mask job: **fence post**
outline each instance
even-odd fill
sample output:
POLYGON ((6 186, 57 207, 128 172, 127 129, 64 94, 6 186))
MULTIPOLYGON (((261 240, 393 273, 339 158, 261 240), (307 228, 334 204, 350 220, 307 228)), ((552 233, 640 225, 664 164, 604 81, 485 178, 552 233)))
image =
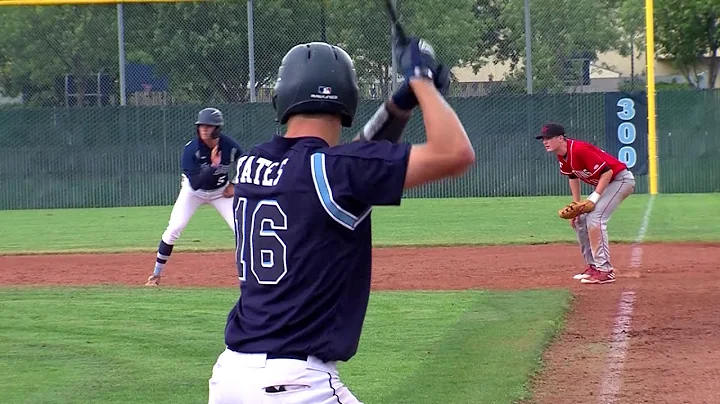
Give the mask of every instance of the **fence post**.
MULTIPOLYGON (((392 93, 394 93, 396 89, 396 79, 397 73, 396 56, 396 52, 395 43, 393 39, 395 36, 395 29, 394 24, 391 23, 391 67, 390 78, 391 82, 390 88, 392 93)), ((397 0, 392 0, 393 5, 397 10, 397 0)))
POLYGON ((527 94, 533 94, 532 61, 531 40, 531 34, 530 11, 529 0, 525 0, 524 3, 525 25, 525 33, 526 55, 526 84, 527 94))
POLYGON ((118 2, 117 7, 118 45, 119 67, 120 106, 126 106, 126 90, 125 61, 124 29, 124 21, 123 4, 118 2))
POLYGON ((252 103, 256 102, 255 75, 254 45, 254 36, 253 13, 253 0, 247 0, 247 23, 249 67, 249 79, 250 101, 252 103))

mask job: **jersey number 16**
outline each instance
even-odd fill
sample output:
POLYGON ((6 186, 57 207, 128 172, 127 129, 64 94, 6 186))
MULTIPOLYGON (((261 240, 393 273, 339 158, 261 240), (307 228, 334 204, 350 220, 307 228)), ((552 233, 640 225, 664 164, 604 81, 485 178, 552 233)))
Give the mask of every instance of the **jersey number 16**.
POLYGON ((238 198, 235 210, 236 256, 236 263, 240 281, 246 281, 248 268, 259 284, 273 285, 280 282, 287 272, 287 246, 276 231, 287 230, 287 216, 276 200, 261 200, 248 216, 248 198, 238 198))

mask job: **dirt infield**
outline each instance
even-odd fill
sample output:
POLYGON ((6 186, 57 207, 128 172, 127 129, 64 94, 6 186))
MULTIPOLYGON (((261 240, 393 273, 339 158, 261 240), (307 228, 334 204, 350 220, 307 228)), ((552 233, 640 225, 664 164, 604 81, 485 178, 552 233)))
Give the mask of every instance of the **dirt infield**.
MULTIPOLYGON (((373 289, 456 289, 479 288, 504 289, 542 288, 570 288, 576 297, 566 330, 545 353, 546 368, 534 382, 536 397, 533 403, 563 404, 570 403, 674 403, 720 403, 720 276, 720 244, 642 244, 639 249, 629 245, 612 245, 613 261, 618 270, 618 282, 608 285, 583 285, 571 278, 581 267, 580 253, 574 245, 559 245, 496 247, 398 248, 375 249, 373 289), (616 319, 622 292, 632 292, 634 297, 630 319, 616 319), (631 256, 640 254, 642 259, 639 268, 630 268, 631 256), (618 324, 629 329, 626 334, 618 324)), ((14 256, 0 256, 0 285, 35 284, 55 285, 108 284, 142 285, 150 273, 154 260, 154 253, 139 254, 14 256)), ((164 286, 186 286, 236 287, 232 253, 186 253, 176 252, 165 271, 164 286), (217 267, 208 267, 209 262, 228 263, 217 267)))

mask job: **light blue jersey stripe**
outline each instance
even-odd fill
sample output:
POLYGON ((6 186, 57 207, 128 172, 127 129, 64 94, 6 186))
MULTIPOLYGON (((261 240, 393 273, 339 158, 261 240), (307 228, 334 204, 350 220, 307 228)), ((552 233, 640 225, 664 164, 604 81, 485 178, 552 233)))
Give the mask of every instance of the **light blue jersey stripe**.
POLYGON ((333 198, 331 188, 328 181, 325 164, 325 155, 321 153, 316 153, 311 156, 311 169, 314 183, 317 194, 322 205, 326 212, 336 221, 348 229, 354 230, 358 223, 368 216, 370 209, 359 218, 342 208, 333 198))

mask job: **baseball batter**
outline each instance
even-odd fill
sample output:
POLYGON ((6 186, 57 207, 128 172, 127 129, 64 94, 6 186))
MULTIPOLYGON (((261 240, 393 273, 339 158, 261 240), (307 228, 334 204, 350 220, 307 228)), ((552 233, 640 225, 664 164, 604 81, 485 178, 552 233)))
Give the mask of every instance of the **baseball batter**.
POLYGON ((196 127, 196 136, 184 146, 181 161, 182 170, 180 191, 172 210, 167 227, 161 237, 153 273, 146 282, 145 286, 155 286, 159 285, 163 270, 172 252, 175 243, 198 208, 203 205, 210 204, 218 211, 234 233, 233 194, 233 184, 229 182, 229 169, 242 153, 242 149, 235 140, 221 132, 224 122, 222 112, 214 108, 205 108, 199 112, 196 127))
POLYGON ((255 147, 239 159, 235 189, 236 261, 240 282, 240 297, 228 316, 225 331, 226 349, 219 355, 209 382, 209 404, 289 403, 300 404, 360 403, 339 378, 337 362, 350 360, 357 351, 369 297, 371 281, 371 209, 377 205, 400 205, 403 190, 466 172, 474 160, 474 151, 459 120, 438 89, 446 88, 447 74, 441 74, 429 47, 414 39, 400 45, 398 65, 408 81, 384 104, 362 130, 356 141, 339 145, 341 129, 352 125, 358 102, 358 85, 352 60, 342 48, 318 42, 294 46, 283 58, 273 100, 279 122, 288 126, 285 134, 255 147), (428 142, 417 145, 397 143, 415 103, 422 107, 428 142))
POLYGON ((581 214, 571 219, 571 226, 575 229, 583 257, 587 265, 585 271, 574 276, 574 279, 580 279, 582 283, 602 284, 615 282, 614 268, 610 260, 609 242, 607 230, 607 224, 616 209, 635 189, 635 178, 626 165, 601 149, 589 143, 566 137, 564 127, 558 123, 550 122, 543 126, 541 133, 535 139, 542 139, 546 150, 557 155, 561 173, 568 177, 572 198, 574 203, 583 203, 590 207, 589 212, 581 214), (580 180, 594 187, 594 191, 587 197, 586 202, 581 202, 580 180))

